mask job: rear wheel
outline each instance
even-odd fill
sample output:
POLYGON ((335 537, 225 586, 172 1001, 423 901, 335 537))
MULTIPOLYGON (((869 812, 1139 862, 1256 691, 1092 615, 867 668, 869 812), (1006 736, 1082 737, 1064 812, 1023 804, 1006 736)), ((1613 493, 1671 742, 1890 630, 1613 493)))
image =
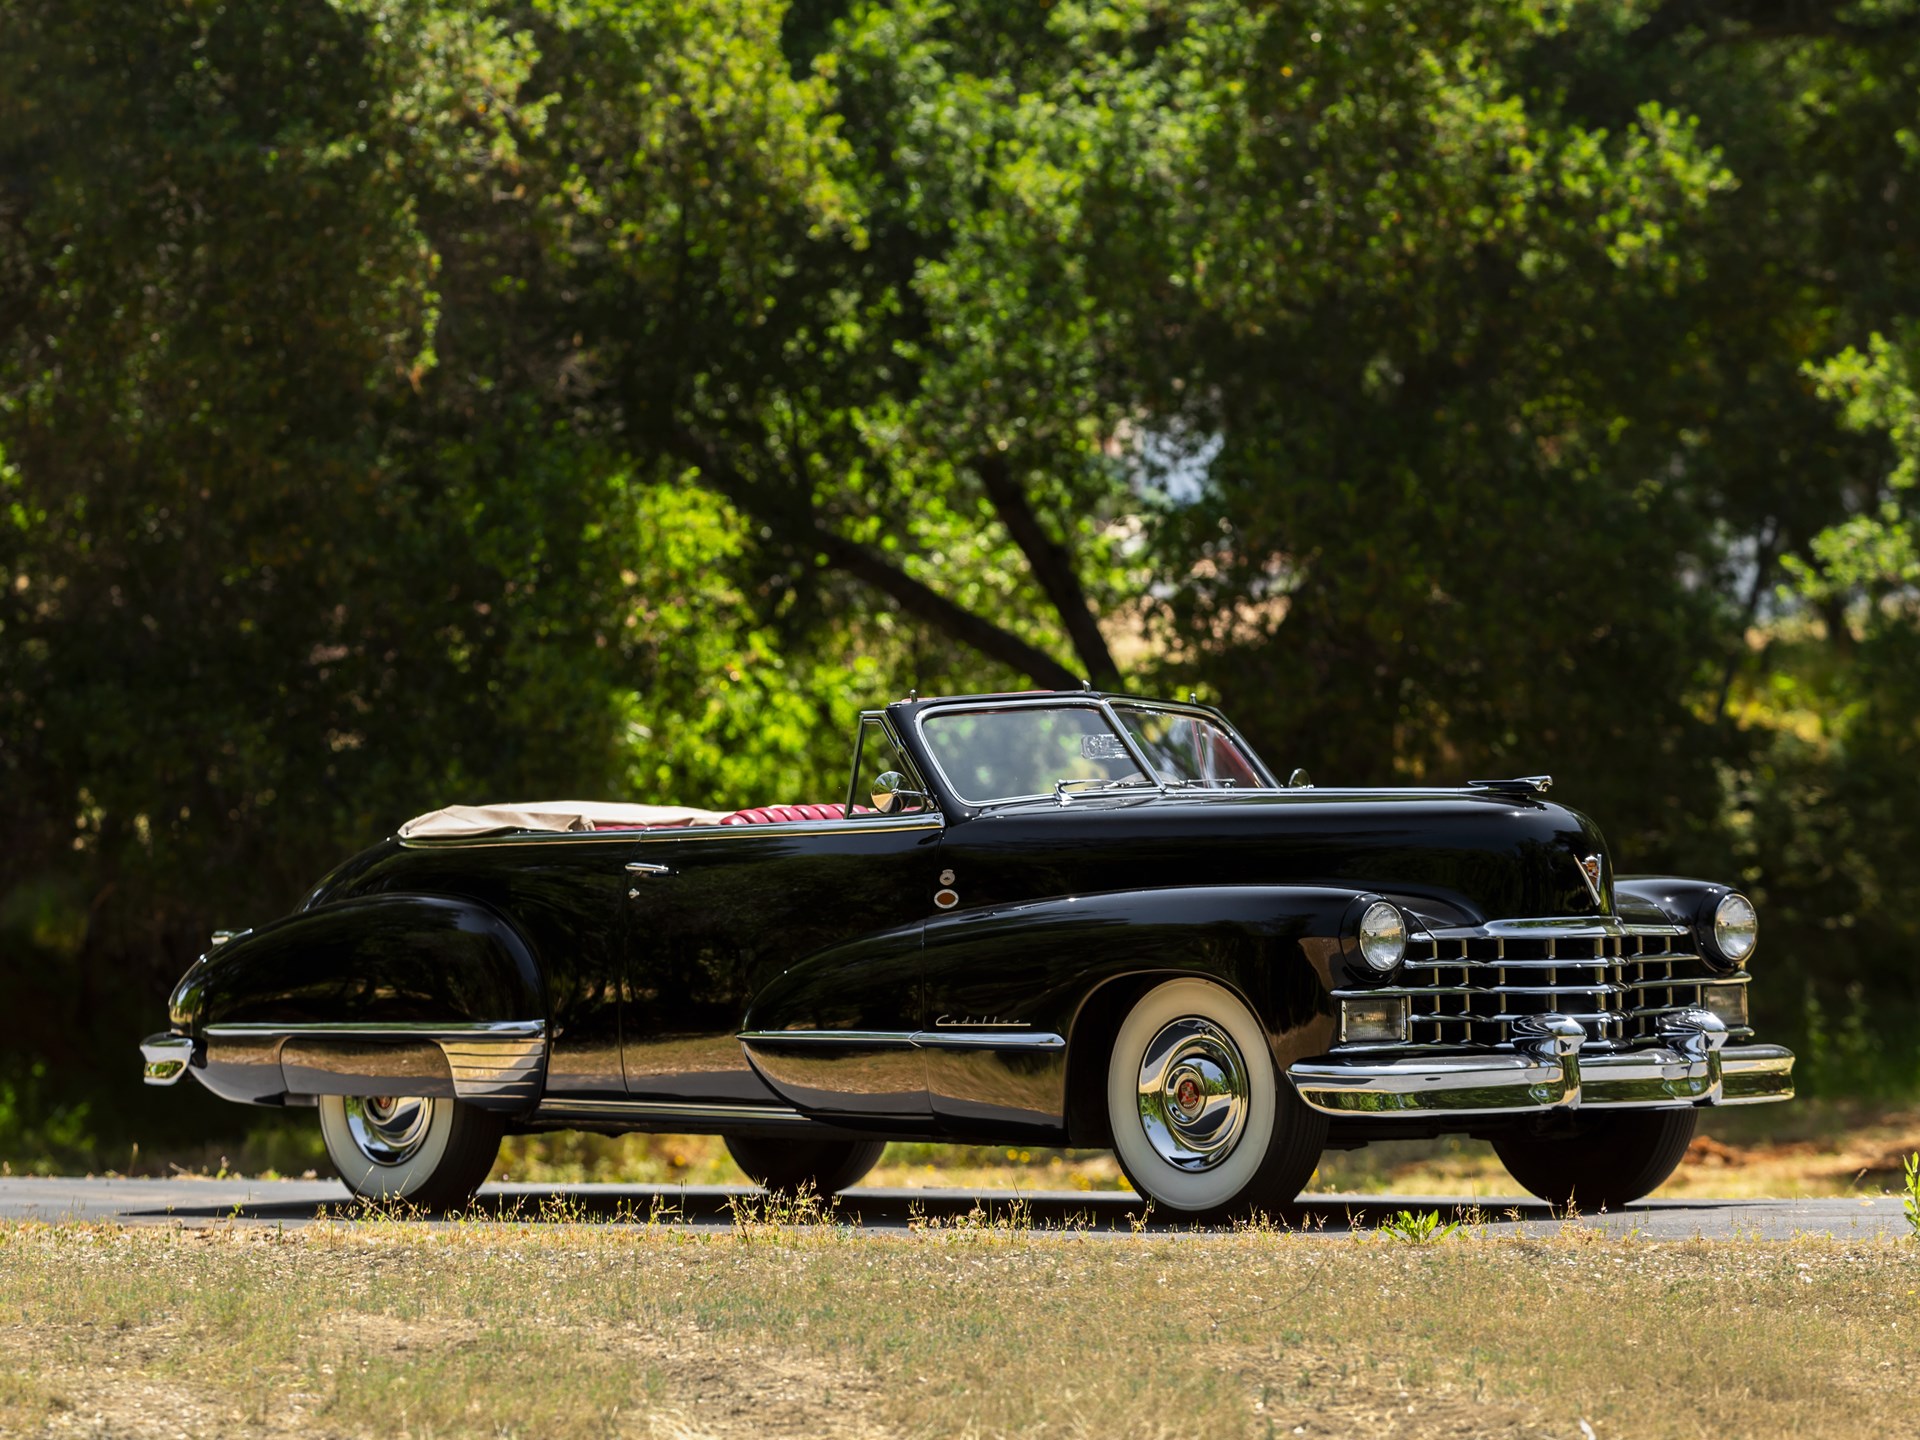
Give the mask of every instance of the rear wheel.
POLYGON ((1270 1212, 1295 1200, 1317 1166, 1326 1136, 1327 1119, 1308 1108, 1276 1070, 1262 1025, 1243 1003, 1222 986, 1194 977, 1159 984, 1136 1003, 1116 1033, 1108 1068, 1107 1099, 1116 1157, 1135 1189, 1155 1203, 1190 1219, 1213 1220, 1270 1212))
POLYGON ((808 1185, 819 1195, 829 1196, 854 1185, 876 1165, 885 1149, 885 1141, 826 1141, 729 1136, 724 1139, 729 1152, 742 1171, 770 1191, 795 1192, 808 1185))
POLYGON ((1589 1212, 1617 1208, 1646 1196, 1674 1172, 1695 1133, 1698 1112, 1692 1109, 1589 1112, 1577 1117, 1574 1130, 1549 1136, 1515 1135, 1494 1139, 1494 1150, 1511 1175, 1527 1190, 1560 1210, 1574 1204, 1589 1212))
POLYGON ((503 1117, 445 1097, 357 1097, 323 1096, 318 1099, 322 1134, 335 1170, 356 1196, 375 1201, 403 1201, 431 1209, 455 1208, 468 1202, 488 1175, 497 1156, 504 1125, 503 1117))

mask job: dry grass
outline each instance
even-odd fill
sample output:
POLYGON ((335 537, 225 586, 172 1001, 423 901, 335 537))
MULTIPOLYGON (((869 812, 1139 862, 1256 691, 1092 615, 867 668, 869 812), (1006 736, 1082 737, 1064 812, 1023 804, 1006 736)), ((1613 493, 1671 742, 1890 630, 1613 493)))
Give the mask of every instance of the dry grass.
POLYGON ((1663 1436, 1907 1434, 1920 1362, 1920 1265, 1908 1243, 1653 1243, 1571 1228, 1549 1241, 1466 1235, 1431 1245, 1273 1233, 1118 1238, 1030 1230, 1016 1216, 874 1236, 793 1214, 743 1213, 730 1234, 663 1225, 323 1224, 296 1232, 0 1226, 0 1435, 657 1436, 1341 1435, 1498 1436, 1663 1436))
MULTIPOLYGON (((1900 1190, 1902 1159, 1920 1148, 1920 1111, 1910 1107, 1884 1109, 1852 1103, 1800 1101, 1703 1115, 1701 1129, 1680 1168, 1654 1195, 1669 1198, 1810 1198, 1876 1194, 1900 1190)), ((1451 1138, 1439 1141, 1392 1143, 1327 1156, 1310 1187, 1311 1191, 1440 1195, 1470 1198, 1512 1195, 1520 1192, 1486 1143, 1451 1138)))
MULTIPOLYGON (((1677 1173, 1656 1195, 1673 1198, 1805 1198, 1870 1194, 1899 1189, 1901 1158, 1920 1149, 1920 1110, 1803 1101, 1704 1116, 1702 1131, 1677 1173)), ((638 1184, 742 1184, 744 1180, 715 1136, 561 1136, 509 1139, 494 1178, 557 1184, 592 1180, 638 1184)), ((951 1187, 1013 1192, 1044 1190, 1122 1191, 1127 1183, 1108 1152, 895 1143, 864 1184, 882 1187, 951 1187)), ((1310 1193, 1416 1194, 1474 1198, 1520 1194, 1486 1142, 1450 1138, 1435 1141, 1386 1143, 1351 1152, 1329 1152, 1308 1189, 1310 1193)))

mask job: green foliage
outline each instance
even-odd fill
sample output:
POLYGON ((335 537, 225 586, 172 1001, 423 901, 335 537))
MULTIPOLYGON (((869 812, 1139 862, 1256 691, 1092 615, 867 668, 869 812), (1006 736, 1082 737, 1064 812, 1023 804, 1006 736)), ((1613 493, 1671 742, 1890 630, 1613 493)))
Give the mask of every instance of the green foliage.
POLYGON ((1903 1162, 1903 1174, 1905 1194, 1903 1198, 1903 1210, 1910 1227, 1910 1238, 1920 1240, 1920 1152, 1907 1155, 1903 1162))
POLYGON ((22 1156, 26 1169, 54 1173, 76 1164, 87 1165, 98 1147, 90 1128, 90 1105, 69 1103, 49 1081, 47 1065, 42 1061, 31 1061, 18 1076, 0 1075, 0 1156, 22 1156))
POLYGON ((1738 877, 1762 905, 1761 1026, 1810 1042, 1809 1084, 1850 1088, 1905 1065, 1897 1017, 1919 1012, 1920 888, 1905 861, 1920 840, 1920 624, 1916 624, 1920 273, 1910 238, 1920 40, 1884 8, 1804 7, 1763 26, 1741 5, 1544 6, 1517 0, 1006 7, 969 0, 351 0, 310 8, 20 0, 0 20, 0 660, 0 928, 11 998, 46 1017, 46 1053, 0 1061, 0 1080, 105 1075, 209 927, 277 914, 329 863, 426 807, 562 793, 727 804, 837 796, 853 714, 898 692, 1102 680, 1217 697, 1275 761, 1343 782, 1545 770, 1608 826, 1625 865, 1738 877))
POLYGON ((1425 1245, 1443 1241, 1462 1229, 1458 1222, 1442 1224, 1438 1211, 1415 1212, 1404 1209, 1382 1220, 1378 1229, 1379 1234, 1395 1241, 1410 1245, 1425 1245))

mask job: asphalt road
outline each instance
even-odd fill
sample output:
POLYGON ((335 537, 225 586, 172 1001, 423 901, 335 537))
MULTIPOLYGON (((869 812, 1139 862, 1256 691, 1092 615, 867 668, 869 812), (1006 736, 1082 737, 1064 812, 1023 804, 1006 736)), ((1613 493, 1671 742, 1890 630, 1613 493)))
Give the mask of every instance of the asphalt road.
MULTIPOLYGON (((358 1213, 338 1181, 0 1177, 0 1219, 148 1224, 301 1226, 322 1219, 350 1220, 358 1213)), ((1808 1200, 1656 1200, 1640 1202, 1618 1213, 1579 1218, 1573 1223, 1657 1239, 1728 1238, 1786 1239, 1811 1232, 1846 1239, 1905 1236, 1910 1231, 1899 1197, 1808 1200)), ((1143 1204, 1131 1192, 1027 1192, 860 1188, 845 1193, 839 1213, 871 1230, 903 1230, 916 1216, 958 1218, 977 1207, 1004 1214, 1015 1201, 1026 1201, 1034 1229, 1078 1228, 1095 1235, 1132 1235, 1143 1204)), ((759 1192, 742 1187, 546 1186, 513 1184, 485 1186, 480 1203, 503 1218, 536 1223, 549 1216, 607 1221, 643 1220, 652 1214, 699 1226, 725 1227, 733 1223, 730 1202, 758 1202, 759 1192)), ((1377 1225, 1402 1210, 1434 1211, 1451 1220, 1475 1204, 1490 1233, 1552 1234, 1563 1224, 1537 1201, 1501 1198, 1314 1195, 1279 1218, 1290 1225, 1332 1235, 1377 1225)), ((1189 1228, 1156 1211, 1142 1228, 1152 1233, 1180 1233, 1189 1228)))

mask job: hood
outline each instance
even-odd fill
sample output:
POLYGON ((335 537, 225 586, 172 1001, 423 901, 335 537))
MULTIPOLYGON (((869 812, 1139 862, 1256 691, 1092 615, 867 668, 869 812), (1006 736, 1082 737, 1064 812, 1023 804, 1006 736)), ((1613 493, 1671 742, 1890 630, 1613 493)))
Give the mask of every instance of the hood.
POLYGON ((957 871, 965 860, 973 880, 969 904, 1149 886, 1200 884, 1291 884, 1348 887, 1385 894, 1437 926, 1468 925, 1499 919, 1589 916, 1614 913, 1613 867, 1598 827, 1576 811, 1543 801, 1462 790, 1301 790, 1297 791, 1089 797, 1018 805, 983 812, 951 827, 943 851, 957 871), (1600 876, 1591 889, 1582 867, 1591 859, 1600 876))

